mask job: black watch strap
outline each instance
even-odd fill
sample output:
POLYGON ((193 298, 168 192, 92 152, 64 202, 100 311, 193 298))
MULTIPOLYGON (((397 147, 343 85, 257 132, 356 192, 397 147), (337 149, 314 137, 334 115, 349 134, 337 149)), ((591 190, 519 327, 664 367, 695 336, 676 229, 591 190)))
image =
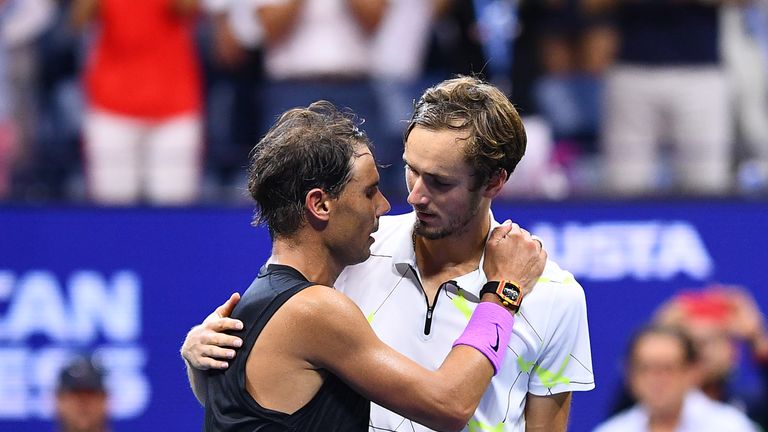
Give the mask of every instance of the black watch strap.
POLYGON ((500 281, 488 281, 483 287, 480 292, 480 297, 487 293, 493 293, 500 299, 503 305, 514 312, 518 312, 523 296, 522 291, 519 285, 509 280, 502 280, 500 281))

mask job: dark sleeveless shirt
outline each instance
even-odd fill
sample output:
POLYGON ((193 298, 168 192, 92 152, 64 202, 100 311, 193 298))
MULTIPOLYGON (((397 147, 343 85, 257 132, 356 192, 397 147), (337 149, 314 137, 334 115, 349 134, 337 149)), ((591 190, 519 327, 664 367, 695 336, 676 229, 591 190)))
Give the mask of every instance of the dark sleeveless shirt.
POLYGON ((220 431, 244 432, 263 431, 315 431, 319 432, 344 431, 367 431, 369 423, 370 402, 353 390, 333 374, 328 373, 323 384, 315 396, 304 406, 291 415, 261 407, 245 389, 245 369, 247 358, 263 328, 279 308, 294 295, 304 289, 315 284, 306 280, 297 270, 287 266, 273 264, 262 268, 258 276, 245 293, 233 311, 232 317, 244 321, 244 330, 231 333, 242 338, 244 344, 226 371, 209 371, 207 378, 207 389, 204 431, 220 431))

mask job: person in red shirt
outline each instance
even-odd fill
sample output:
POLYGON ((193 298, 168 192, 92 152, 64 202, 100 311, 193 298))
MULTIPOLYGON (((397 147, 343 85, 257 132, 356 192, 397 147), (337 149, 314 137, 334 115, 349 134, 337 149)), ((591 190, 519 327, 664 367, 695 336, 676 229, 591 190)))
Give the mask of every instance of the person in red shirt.
POLYGON ((73 24, 81 29, 90 21, 98 25, 85 70, 84 87, 87 108, 84 121, 84 156, 90 196, 96 202, 108 204, 129 204, 144 199, 156 204, 183 204, 194 200, 197 196, 201 171, 202 141, 201 108, 202 103, 200 71, 193 38, 194 23, 197 7, 196 0, 76 0, 73 6, 73 24))

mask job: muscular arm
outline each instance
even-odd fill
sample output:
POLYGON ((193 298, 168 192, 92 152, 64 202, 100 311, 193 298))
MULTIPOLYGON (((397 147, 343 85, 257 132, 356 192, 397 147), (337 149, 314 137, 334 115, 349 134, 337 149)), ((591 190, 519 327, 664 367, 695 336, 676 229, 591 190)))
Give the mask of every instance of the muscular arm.
POLYGON ((465 426, 473 414, 493 375, 493 368, 487 358, 474 348, 461 345, 453 349, 436 372, 426 369, 396 351, 379 340, 356 305, 347 296, 326 287, 316 286, 307 289, 295 298, 298 302, 291 307, 293 311, 300 310, 291 321, 301 323, 304 330, 289 335, 302 350, 305 360, 319 369, 328 370, 339 377, 367 398, 391 410, 436 430, 460 430, 465 426))
POLYGON ((304 0, 288 0, 278 4, 268 5, 259 7, 256 11, 256 14, 264 31, 265 38, 268 43, 276 43, 286 36, 291 30, 304 4, 304 0))
POLYGON ((73 27, 79 31, 83 30, 88 23, 93 20, 96 15, 98 7, 98 0, 75 0, 71 7, 70 17, 70 21, 73 27))
POLYGON ((368 34, 373 33, 377 28, 383 16, 388 5, 388 0, 346 0, 353 14, 359 23, 368 34))
POLYGON ((171 6, 173 11, 177 14, 181 16, 185 16, 194 14, 198 12, 199 4, 198 0, 171 0, 171 6))
MULTIPOLYGON (((357 307, 347 297, 335 291, 331 292, 344 300, 335 300, 347 309, 352 305, 350 322, 342 326, 335 319, 326 325, 342 335, 329 338, 330 330, 294 346, 319 346, 310 351, 297 354, 312 358, 318 367, 334 371, 353 385, 357 390, 383 405, 426 424, 435 420, 421 419, 450 410, 446 417, 435 421, 464 421, 473 413, 491 375, 474 382, 472 390, 462 387, 458 396, 452 394, 459 387, 451 387, 467 373, 455 371, 466 369, 470 363, 462 358, 467 354, 451 354, 440 369, 441 375, 425 370, 378 340, 357 307), (355 360, 357 356, 373 363, 385 358, 383 367, 361 368, 355 360), (402 373, 406 372, 397 384, 388 380, 390 373, 402 373), (366 381, 374 373, 374 388, 363 387, 358 381, 366 381), (410 390, 425 380, 433 380, 437 382, 410 390), (339 344, 347 336, 356 338, 339 344), (336 359, 337 353, 345 353, 344 358, 336 359), (355 375, 355 370, 363 375, 355 375)), ((525 292, 529 291, 543 270, 547 254, 529 234, 510 222, 494 229, 486 248, 485 272, 491 280, 510 279, 518 281, 525 292)), ((228 367, 226 360, 234 355, 234 350, 227 348, 240 346, 242 342, 239 338, 219 333, 225 330, 235 329, 242 322, 227 318, 239 298, 234 294, 228 302, 222 305, 200 325, 193 328, 185 339, 181 352, 188 366, 198 369, 224 369, 228 367)), ((475 374, 487 368, 492 374, 490 363, 483 355, 471 348, 462 345, 454 350, 459 353, 469 351, 473 363, 481 365, 473 369, 475 374)), ((194 392, 203 403, 205 399, 204 383, 200 381, 201 374, 195 371, 187 371, 194 392)), ((326 312, 316 319, 335 317, 340 314, 326 312)), ((318 322, 316 326, 326 326, 324 322, 318 322)))
MULTIPOLYGON (((459 430, 465 427, 478 405, 493 375, 493 367, 485 355, 471 347, 461 345, 454 347, 436 371, 426 369, 386 345, 376 336, 358 307, 347 297, 335 290, 332 295, 316 294, 315 299, 323 303, 304 321, 309 329, 319 329, 304 342, 307 352, 307 361, 340 377, 362 394, 378 404, 436 430, 459 430)), ((511 276, 527 289, 533 286, 543 270, 547 255, 527 232, 508 221, 492 233, 486 245, 487 260, 483 267, 490 279, 496 280, 511 276), (506 262, 507 266, 499 265, 506 262)), ((492 294, 485 294, 483 301, 500 301, 492 294)))
POLYGON ((525 415, 526 421, 526 432, 565 432, 567 429, 568 419, 572 395, 571 391, 547 396, 539 396, 531 394, 527 395, 525 415))

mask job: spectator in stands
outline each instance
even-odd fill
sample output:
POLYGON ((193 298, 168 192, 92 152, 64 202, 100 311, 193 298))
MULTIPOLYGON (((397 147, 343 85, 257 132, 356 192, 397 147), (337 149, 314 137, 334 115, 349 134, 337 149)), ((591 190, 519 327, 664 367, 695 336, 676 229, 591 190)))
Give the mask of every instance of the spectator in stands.
POLYGON ((698 366, 697 354, 692 341, 685 333, 677 329, 666 327, 652 326, 641 330, 631 341, 627 356, 626 371, 628 384, 637 401, 635 406, 609 419, 598 427, 594 432, 639 432, 643 431, 714 432, 727 431, 749 432, 757 430, 743 414, 731 406, 712 400, 696 389, 698 366))
POLYGON ((671 186, 680 192, 700 194, 721 194, 729 191, 732 184, 732 134, 727 85, 718 48, 719 37, 718 16, 722 0, 669 0, 649 1, 605 0, 615 6, 620 42, 617 64, 609 71, 605 89, 601 145, 604 153, 605 185, 614 192, 629 195, 648 194, 663 186, 671 186), (661 170, 662 144, 672 144, 674 154, 671 170, 661 170))
POLYGON ((738 185, 743 192, 752 193, 768 192, 768 0, 742 0, 724 6, 721 18, 721 51, 726 68, 731 98, 736 140, 738 146, 738 185))
POLYGON ((386 10, 387 0, 255 0, 256 14, 263 28, 266 83, 263 90, 261 132, 265 133, 279 115, 290 108, 307 105, 317 100, 327 100, 341 108, 350 108, 366 121, 364 128, 375 146, 382 142, 376 101, 371 82, 371 49, 372 39, 386 10))
POLYGON ((13 175, 21 165, 26 166, 30 165, 35 145, 35 132, 38 126, 37 115, 39 58, 36 43, 50 24, 53 16, 54 6, 52 0, 1 0, 0 5, 0 86, 0 106, 0 145, 0 199, 9 194, 13 175))
POLYGON ((763 429, 768 430, 768 335, 764 316, 747 290, 736 287, 711 286, 701 291, 683 293, 672 298, 661 307, 656 318, 657 322, 682 328, 691 336, 700 355, 702 371, 700 385, 702 391, 712 399, 730 404, 745 410, 748 416, 761 425, 763 429), (740 345, 748 347, 750 356, 754 363, 760 385, 751 386, 735 385, 733 377, 740 363, 740 345))
POLYGON ((76 0, 73 6, 73 23, 80 28, 93 19, 99 26, 85 73, 85 88, 87 108, 84 123, 84 147, 87 178, 90 196, 96 202, 107 204, 132 204, 144 198, 155 204, 182 204, 192 202, 197 197, 201 172, 202 139, 200 71, 192 33, 197 6, 196 0, 76 0))
POLYGON ((600 98, 605 70, 611 65, 615 52, 615 34, 606 12, 592 6, 593 0, 549 0, 542 2, 543 24, 538 33, 542 51, 543 76, 538 81, 535 92, 539 108, 552 126, 555 138, 563 143, 578 143, 578 150, 593 150, 600 122, 600 98))
POLYGON ((198 28, 198 37, 205 76, 206 171, 203 190, 203 198, 214 197, 232 201, 245 200, 248 194, 243 194, 246 174, 242 161, 246 160, 253 143, 260 136, 259 123, 261 106, 263 102, 259 92, 263 79, 262 30, 259 20, 255 18, 255 0, 204 0, 207 16, 198 28))
POLYGON ((85 357, 77 357, 65 366, 60 373, 56 390, 56 415, 59 431, 64 432, 105 432, 109 431, 108 408, 108 397, 106 388, 104 384, 104 375, 100 368, 96 366, 91 358, 85 357))
MULTIPOLYGON (((0 40, 0 199, 6 198, 10 192, 11 170, 15 147, 14 130, 14 124, 11 117, 11 108, 9 100, 9 91, 7 79, 7 57, 6 46, 0 40)), ((0 28, 4 27, 8 14, 8 0, 0 0, 0 28)))
POLYGON ((62 200, 67 199, 82 200, 85 196, 85 184, 83 180, 81 162, 81 129, 83 113, 83 98, 80 80, 82 57, 86 50, 87 39, 71 25, 70 7, 77 0, 58 0, 54 2, 53 16, 50 24, 36 44, 37 55, 39 63, 38 80, 38 109, 34 137, 34 149, 26 164, 17 164, 14 185, 14 197, 21 200, 30 201, 62 200))

